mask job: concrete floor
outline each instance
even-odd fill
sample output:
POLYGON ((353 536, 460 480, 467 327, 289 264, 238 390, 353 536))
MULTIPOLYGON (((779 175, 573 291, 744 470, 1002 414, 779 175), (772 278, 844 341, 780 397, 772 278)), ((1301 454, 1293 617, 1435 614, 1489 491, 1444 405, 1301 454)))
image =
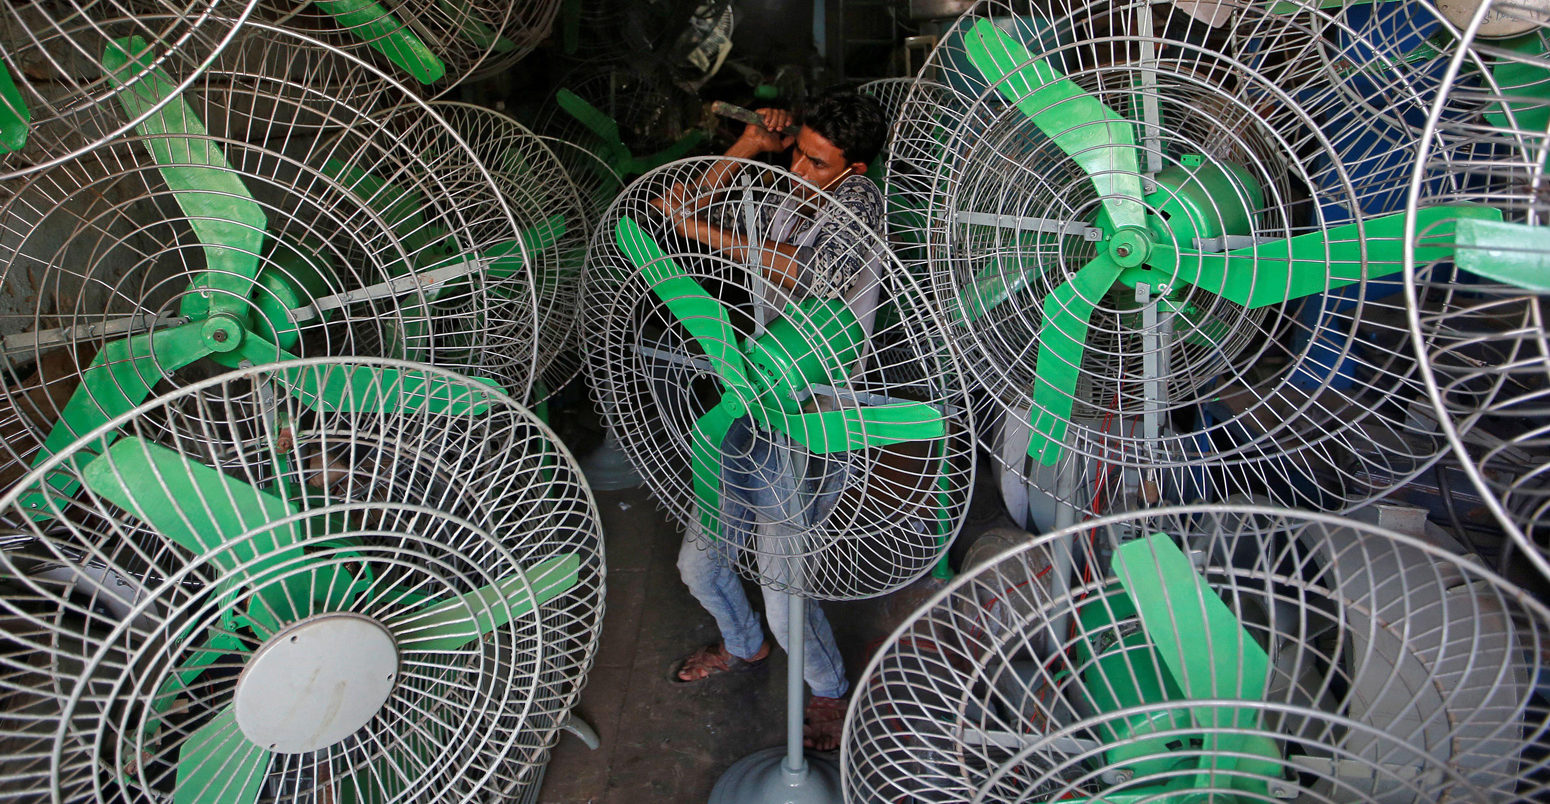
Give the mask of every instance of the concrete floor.
MULTIPOLYGON (((601 747, 592 752, 574 736, 564 735, 554 752, 539 800, 556 804, 645 804, 649 802, 704 802, 720 774, 732 763, 755 750, 784 744, 785 654, 777 649, 766 667, 748 674, 718 676, 690 686, 671 683, 669 669, 692 648, 718 640, 715 625, 678 579, 675 563, 682 534, 641 488, 596 494, 606 533, 607 586, 606 611, 598 657, 579 705, 579 714, 599 732, 601 747)), ((928 577, 907 588, 877 599, 824 604, 854 684, 876 645, 942 585, 928 577)), ((982 479, 969 522, 952 551, 957 555, 980 531, 1008 524, 995 491, 982 479)), ((749 598, 759 606, 759 591, 749 584, 749 598)))

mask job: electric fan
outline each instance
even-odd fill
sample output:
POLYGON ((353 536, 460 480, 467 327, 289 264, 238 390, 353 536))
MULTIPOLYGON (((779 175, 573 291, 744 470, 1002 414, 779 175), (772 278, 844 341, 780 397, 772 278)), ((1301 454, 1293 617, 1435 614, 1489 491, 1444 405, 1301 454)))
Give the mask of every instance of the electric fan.
POLYGON ((568 58, 584 64, 638 62, 676 55, 688 45, 697 31, 715 27, 728 13, 731 3, 727 0, 665 0, 661 2, 641 3, 624 0, 570 0, 563 3, 558 24, 561 52, 568 58))
POLYGON ((789 598, 788 746, 753 754, 726 771, 712 796, 713 801, 785 801, 795 787, 821 801, 838 794, 832 767, 802 758, 803 625, 808 621, 805 601, 861 598, 885 593, 917 578, 937 562, 961 523, 972 481, 972 444, 967 405, 952 356, 941 344, 917 287, 892 259, 879 237, 839 201, 781 169, 743 159, 686 159, 650 172, 626 188, 595 231, 587 262, 586 367, 601 413, 657 499, 715 559, 789 598), (870 346, 889 330, 907 333, 917 343, 911 367, 889 363, 870 346), (796 280, 796 292, 765 278, 765 259, 796 280), (881 306, 894 306, 900 314, 885 318, 881 306), (688 236, 701 228, 710 245, 688 236), (665 215, 655 204, 669 198, 665 215))
MULTIPOLYGON (((594 153, 575 143, 547 136, 538 136, 539 140, 559 162, 578 194, 584 209, 582 216, 585 236, 589 239, 593 226, 602 216, 623 187, 621 178, 594 153)), ((572 329, 571 336, 563 345, 541 379, 545 394, 534 395, 534 406, 539 406, 565 388, 582 373, 584 366, 580 353, 582 340, 579 325, 572 329)), ((579 253, 566 252, 563 256, 567 270, 583 271, 585 260, 585 245, 579 253), (569 260, 577 259, 572 270, 569 260)), ((588 468, 589 482, 595 490, 601 490, 596 483, 588 468)), ((583 301, 577 298, 578 309, 583 301)))
POLYGON ((518 2, 474 2, 470 0, 415 0, 384 3, 373 0, 326 0, 310 3, 287 0, 259 0, 254 17, 327 42, 364 59, 377 60, 398 82, 422 88, 427 95, 441 95, 467 78, 497 74, 522 59, 549 36, 561 0, 522 0, 518 2))
POLYGON ((1046 534, 967 572, 899 627, 867 668, 847 721, 842 759, 848 802, 1208 801, 1471 802, 1536 801, 1545 794, 1544 741, 1550 712, 1536 692, 1550 610, 1499 576, 1430 543, 1336 516, 1260 506, 1206 505, 1133 512, 1046 534), (1041 585, 1052 556, 1075 552, 1084 566, 1082 584, 1061 596, 1041 585))
POLYGON ((598 641, 603 595, 601 536, 595 507, 571 460, 551 431, 506 395, 482 382, 405 362, 324 358, 249 367, 176 390, 113 419, 52 456, 0 502, 0 518, 9 528, 0 559, 0 730, 6 745, 0 772, 7 795, 23 799, 203 802, 312 801, 463 801, 534 774, 582 686, 598 641), (84 490, 71 496, 49 490, 60 474, 84 490))
POLYGON ((573 337, 580 306, 581 269, 590 227, 594 221, 561 161, 531 132, 511 118, 486 108, 439 100, 426 107, 404 106, 387 115, 386 125, 398 131, 411 151, 428 154, 426 166, 457 191, 463 214, 489 201, 493 187, 519 227, 525 248, 513 256, 526 259, 520 278, 531 281, 535 288, 513 287, 516 298, 535 293, 538 306, 537 363, 529 369, 535 383, 527 397, 536 401, 574 377, 580 366, 573 361, 556 366, 558 355, 573 337), (425 118, 434 113, 447 122, 447 128, 428 124, 425 118))
MULTIPOLYGON (((112 105, 120 87, 156 78, 148 66, 170 58, 196 64, 215 55, 230 42, 255 3, 250 2, 181 4, 100 2, 8 3, 0 14, 0 181, 10 181, 25 173, 50 167, 130 130, 158 107, 155 103, 105 129, 97 127, 103 121, 92 113, 95 106, 112 105), (132 59, 110 66, 102 58, 110 42, 138 36, 132 59)), ((179 89, 198 78, 196 71, 180 77, 179 89)))
POLYGON ((539 139, 560 161, 589 211, 588 221, 589 225, 599 219, 625 185, 622 178, 602 159, 595 153, 574 142, 547 135, 539 135, 539 139))
POLYGON ((1483 3, 1458 23, 1465 32, 1443 82, 1449 89, 1437 100, 1418 154, 1405 238, 1422 241, 1440 224, 1427 220, 1423 211, 1438 193, 1424 182, 1428 173, 1441 169, 1457 173, 1464 184, 1452 197, 1502 209, 1502 221, 1453 221, 1459 243, 1452 264, 1412 249, 1416 261, 1407 267, 1404 283, 1410 328, 1424 381, 1440 426, 1464 470, 1510 539, 1539 571, 1550 577, 1546 525, 1550 518, 1550 440, 1544 399, 1550 387, 1550 344, 1545 333, 1550 311, 1548 212, 1542 193, 1550 117, 1550 54, 1546 44, 1550 11, 1541 3, 1483 3))
POLYGON ((703 111, 699 96, 674 84, 661 64, 653 61, 641 65, 579 68, 561 80, 555 93, 541 108, 533 130, 587 147, 625 180, 672 161, 686 156, 703 141, 705 133, 698 127, 703 111))
MULTIPOLYGON (((443 365, 493 377, 517 393, 531 385, 537 320, 523 239, 496 188, 483 171, 444 175, 381 121, 343 101, 277 76, 215 66, 188 90, 150 115, 127 137, 17 182, 0 210, 0 296, 7 300, 0 322, 6 378, 0 385, 0 428, 4 433, 7 481, 101 423, 167 388, 240 365, 328 354, 375 354, 443 365), (482 201, 474 210, 461 202, 477 193, 482 201)), ((155 68, 150 78, 116 96, 129 118, 175 89, 170 75, 155 68)), ((444 132, 447 147, 458 142, 437 116, 426 114, 423 127, 444 132)), ((130 42, 105 54, 110 65, 139 50, 130 42)))
MULTIPOLYGON (((945 35, 920 75, 932 79, 905 100, 889 161, 921 205, 930 287, 968 372, 986 393, 980 435, 1000 432, 990 447, 1013 474, 1050 495, 1067 515, 1242 493, 1271 494, 1280 502, 1333 511, 1356 507, 1387 493, 1430 465, 1445 447, 1422 415, 1413 362, 1405 353, 1397 277, 1403 266, 1403 170, 1373 168, 1371 142, 1343 136, 1368 72, 1380 72, 1388 128, 1416 139, 1402 114, 1430 108, 1431 63, 1399 58, 1386 28, 1352 23, 1356 8, 1315 3, 1187 4, 1197 17, 1154 2, 1082 3, 1075 0, 1034 6, 981 2, 945 35)), ((1451 204, 1421 211, 1423 222, 1500 218, 1491 208, 1451 204)), ((1421 247, 1429 259, 1450 255, 1453 228, 1439 224, 1421 247)))

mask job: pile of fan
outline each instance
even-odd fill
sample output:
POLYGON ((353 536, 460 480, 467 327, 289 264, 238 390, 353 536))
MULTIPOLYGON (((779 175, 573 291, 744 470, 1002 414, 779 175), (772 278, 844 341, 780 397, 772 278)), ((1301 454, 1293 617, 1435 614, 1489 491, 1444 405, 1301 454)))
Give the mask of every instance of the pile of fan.
POLYGON ((892 634, 863 674, 847 719, 842 761, 847 801, 1327 801, 1332 802, 1539 801, 1550 791, 1550 698, 1542 684, 1549 611, 1538 596, 1550 577, 1550 406, 1550 281, 1544 178, 1550 146, 1550 7, 1540 2, 982 2, 952 25, 902 99, 887 156, 888 236, 907 272, 924 285, 941 330, 969 380, 980 444, 994 456, 1009 510, 1039 535, 1005 550, 971 550, 972 566, 892 634))
POLYGON ((532 791, 585 682, 599 636, 604 577, 598 514, 578 469, 553 432, 530 409, 580 370, 560 357, 576 332, 582 252, 596 208, 544 140, 489 109, 420 100, 401 80, 437 95, 466 77, 509 65, 546 36, 559 3, 328 3, 9 5, 0 15, 0 437, 0 790, 21 800, 223 802, 513 799, 532 791))

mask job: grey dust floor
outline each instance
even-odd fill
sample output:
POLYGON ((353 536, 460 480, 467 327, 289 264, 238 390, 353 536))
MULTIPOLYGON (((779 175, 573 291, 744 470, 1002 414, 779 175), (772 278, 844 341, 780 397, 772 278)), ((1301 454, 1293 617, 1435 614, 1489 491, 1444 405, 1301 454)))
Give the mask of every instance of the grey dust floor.
MULTIPOLYGON (((718 639, 713 622, 679 581, 675 564, 681 536, 678 527, 655 507, 644 488, 596 493, 606 533, 607 586, 606 609, 599 653, 577 711, 599 734, 602 746, 592 751, 573 735, 563 735, 548 768, 540 800, 557 804, 645 804, 706 801, 718 776, 739 757, 784 742, 785 655, 778 650, 764 668, 748 674, 722 675, 690 686, 671 683, 669 669, 692 648, 718 639)), ((825 604, 853 684, 876 645, 942 584, 928 577, 898 592, 871 600, 825 604)), ((997 514, 999 499, 982 481, 969 522, 953 553, 980 531, 1009 522, 997 514)), ((759 592, 750 585, 749 596, 758 606, 759 592)))

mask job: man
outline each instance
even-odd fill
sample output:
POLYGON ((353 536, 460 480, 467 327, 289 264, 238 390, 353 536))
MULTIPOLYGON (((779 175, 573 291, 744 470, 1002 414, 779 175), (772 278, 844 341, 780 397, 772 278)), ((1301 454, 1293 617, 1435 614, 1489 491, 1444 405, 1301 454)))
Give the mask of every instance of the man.
MULTIPOLYGON (((679 186, 657 203, 681 234, 707 244, 725 257, 759 269, 773 289, 755 302, 766 316, 779 315, 780 300, 843 299, 869 337, 877 305, 883 246, 879 236, 884 208, 882 194, 864 174, 884 143, 888 123, 877 100, 849 91, 829 91, 814 101, 796 135, 780 135, 794 120, 786 110, 758 109, 763 125, 748 125, 724 156, 748 159, 791 148, 791 172, 802 180, 771 217, 752 232, 742 216, 715 219, 702 213, 714 190, 728 183, 739 167, 732 161, 715 165, 693 190, 679 186)), ((771 649, 727 554, 711 549, 691 531, 685 535, 678 562, 682 580, 717 622, 723 641, 690 653, 673 672, 677 681, 690 684, 720 673, 746 671, 762 665, 771 649)), ((781 449, 746 416, 734 422, 723 443, 724 530, 721 539, 751 539, 759 523, 791 525, 788 501, 796 496, 798 484, 781 449)), ((804 677, 813 693, 806 707, 805 745, 823 751, 838 748, 849 686, 831 628, 820 606, 814 601, 806 607, 804 677)), ((783 592, 764 586, 765 611, 778 644, 786 648, 788 600, 783 592)), ((832 502, 841 477, 830 471, 814 482, 811 470, 803 480, 811 511, 832 502)))

